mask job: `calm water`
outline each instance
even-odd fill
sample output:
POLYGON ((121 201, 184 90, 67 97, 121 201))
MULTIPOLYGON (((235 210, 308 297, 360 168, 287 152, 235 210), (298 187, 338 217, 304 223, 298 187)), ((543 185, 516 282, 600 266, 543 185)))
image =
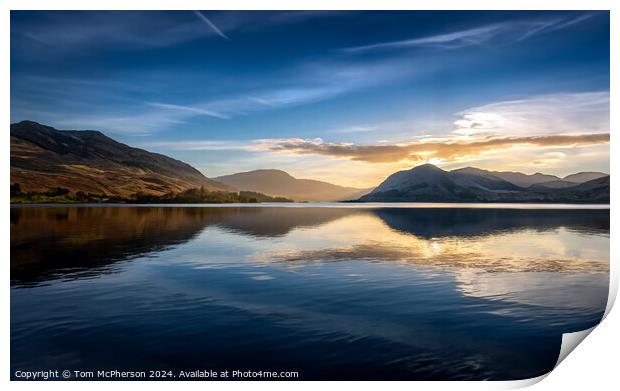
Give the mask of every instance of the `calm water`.
POLYGON ((587 329, 600 321, 607 301, 609 258, 609 210, 594 210, 354 207, 79 207, 11 207, 11 365, 14 370, 59 369, 184 370, 188 369, 298 371, 300 379, 520 379, 549 372, 558 357, 562 333, 587 329))

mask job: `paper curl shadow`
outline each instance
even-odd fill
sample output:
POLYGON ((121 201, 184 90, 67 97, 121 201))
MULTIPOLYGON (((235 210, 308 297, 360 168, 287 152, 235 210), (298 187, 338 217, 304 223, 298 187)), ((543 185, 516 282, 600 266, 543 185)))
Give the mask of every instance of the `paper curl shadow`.
POLYGON ((536 384, 546 378, 580 343, 584 341, 587 336, 597 327, 602 323, 609 313, 614 305, 618 289, 618 276, 612 268, 609 290, 608 300, 605 312, 600 322, 596 325, 587 329, 575 332, 563 334, 559 355, 555 365, 553 369, 547 373, 537 377, 527 379, 505 382, 501 388, 506 389, 515 389, 524 388, 536 384))

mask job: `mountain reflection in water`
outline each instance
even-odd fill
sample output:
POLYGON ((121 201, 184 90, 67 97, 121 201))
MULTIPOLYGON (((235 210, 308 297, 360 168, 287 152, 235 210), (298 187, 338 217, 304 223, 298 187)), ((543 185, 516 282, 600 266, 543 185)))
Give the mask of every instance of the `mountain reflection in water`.
POLYGON ((507 209, 450 209, 278 207, 53 207, 11 207, 11 356, 13 370, 56 367, 134 369, 229 369, 298 370, 305 379, 508 379, 533 377, 551 370, 557 358, 562 333, 588 328, 600 321, 607 299, 609 259, 609 210, 507 209))

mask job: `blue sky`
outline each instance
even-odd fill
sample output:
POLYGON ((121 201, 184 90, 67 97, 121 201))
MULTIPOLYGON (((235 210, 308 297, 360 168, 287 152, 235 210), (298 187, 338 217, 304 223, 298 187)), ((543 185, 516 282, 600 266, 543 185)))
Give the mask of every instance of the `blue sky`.
POLYGON ((281 168, 298 177, 321 179, 341 184, 364 187, 376 185, 393 171, 429 161, 447 169, 470 165, 491 169, 547 172, 560 175, 587 170, 609 171, 609 12, 386 12, 218 12, 214 11, 96 12, 11 12, 11 121, 32 120, 64 129, 97 129, 120 141, 187 161, 211 177, 259 168, 281 168))

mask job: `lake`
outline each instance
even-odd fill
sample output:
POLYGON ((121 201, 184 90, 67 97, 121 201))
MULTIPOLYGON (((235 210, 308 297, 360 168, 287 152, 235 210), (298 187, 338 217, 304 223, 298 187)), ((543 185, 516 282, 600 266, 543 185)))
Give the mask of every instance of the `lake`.
POLYGON ((297 371, 299 379, 399 380, 522 379, 542 375, 552 369, 558 357, 562 333, 578 331, 597 325, 605 311, 609 278, 609 209, 483 205, 483 209, 468 205, 437 208, 432 205, 338 205, 323 207, 315 205, 261 206, 29 206, 11 207, 11 372, 18 370, 153 370, 174 371, 209 370, 297 371))

